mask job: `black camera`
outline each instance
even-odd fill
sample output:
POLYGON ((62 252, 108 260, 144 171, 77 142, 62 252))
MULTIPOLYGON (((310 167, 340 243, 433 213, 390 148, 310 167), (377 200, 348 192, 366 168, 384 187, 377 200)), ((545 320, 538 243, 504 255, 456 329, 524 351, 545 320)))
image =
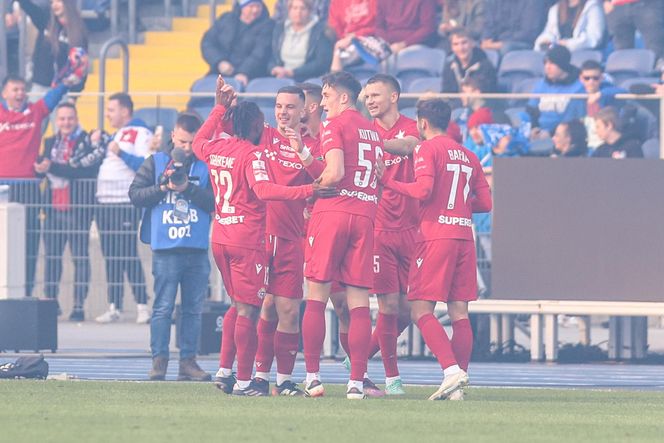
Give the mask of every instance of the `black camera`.
POLYGON ((181 186, 188 182, 188 174, 185 168, 185 164, 187 159, 187 153, 181 148, 174 148, 171 152, 171 157, 172 161, 170 162, 160 180, 160 185, 167 185, 169 182, 175 186, 181 186))

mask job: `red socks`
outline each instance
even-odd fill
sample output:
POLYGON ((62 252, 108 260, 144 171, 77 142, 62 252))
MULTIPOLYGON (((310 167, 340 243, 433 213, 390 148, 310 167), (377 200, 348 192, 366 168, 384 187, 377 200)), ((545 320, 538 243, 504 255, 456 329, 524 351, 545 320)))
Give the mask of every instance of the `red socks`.
POLYGON ((348 333, 339 332, 339 338, 340 344, 346 354, 350 357, 350 348, 348 342, 348 333))
POLYGON ((237 379, 243 381, 251 380, 252 372, 257 346, 257 335, 256 326, 251 319, 238 315, 235 326, 235 345, 237 349, 237 379))
POLYGON ((357 381, 362 381, 367 370, 368 353, 371 336, 371 321, 369 307, 359 307, 350 311, 350 320, 348 338, 350 349, 351 371, 350 380, 357 381))
POLYGON ((306 372, 311 373, 316 373, 320 371, 320 356, 324 341, 325 335, 325 312, 326 304, 315 300, 307 300, 303 318, 302 329, 304 353, 306 372))
POLYGON ((376 329, 373 334, 378 336, 382 358, 385 370, 386 377, 395 377, 399 375, 397 363, 397 339, 398 335, 397 320, 397 315, 383 314, 379 312, 376 329))
POLYGON ((450 341, 444 329, 436 317, 432 314, 426 314, 417 319, 417 325, 420 330, 425 342, 437 359, 442 369, 444 369, 457 364, 450 341))
POLYGON ((473 334, 471 324, 469 319, 464 319, 453 322, 452 326, 453 330, 453 334, 451 342, 451 346, 459 366, 465 371, 467 371, 471 355, 472 355, 473 339, 473 334))
POLYGON ((274 345, 275 339, 275 334, 278 322, 276 321, 267 321, 261 318, 260 318, 257 325, 258 344, 256 354, 256 371, 270 373, 275 353, 274 345))
POLYGON ((274 348, 276 356, 277 368, 277 373, 285 375, 291 375, 293 371, 299 344, 299 333, 287 333, 279 331, 276 331, 274 338, 274 348))
MULTIPOLYGON (((381 314, 379 313, 375 328, 371 338, 370 346, 369 351, 369 360, 376 355, 380 349, 379 338, 381 323, 381 314)), ((411 324, 410 320, 402 320, 398 315, 397 326, 397 330, 396 337, 398 338, 403 331, 411 324)))
POLYGON ((219 367, 222 368, 232 369, 236 353, 234 334, 237 315, 237 311, 234 305, 225 313, 222 326, 222 336, 220 354, 219 367))

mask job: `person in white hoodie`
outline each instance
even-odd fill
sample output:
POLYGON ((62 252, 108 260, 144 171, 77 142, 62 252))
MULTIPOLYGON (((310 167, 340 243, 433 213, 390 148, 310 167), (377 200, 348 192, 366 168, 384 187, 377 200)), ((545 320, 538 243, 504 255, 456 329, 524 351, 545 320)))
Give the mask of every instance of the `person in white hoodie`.
POLYGON ((150 319, 148 306, 144 272, 137 251, 137 229, 141 213, 130 202, 128 191, 136 172, 149 154, 153 133, 142 120, 133 118, 133 103, 129 95, 121 92, 109 97, 106 109, 106 117, 111 127, 117 130, 108 146, 106 156, 99 170, 96 195, 98 203, 95 218, 100 233, 102 249, 105 259, 109 307, 108 311, 96 318, 96 322, 105 323, 120 321, 123 305, 124 274, 127 275, 137 306, 137 323, 148 323, 150 319))
POLYGON ((555 45, 565 46, 571 51, 586 49, 597 49, 603 42, 606 29, 606 21, 601 0, 560 0, 549 9, 546 25, 543 31, 537 38, 534 46, 535 50, 546 51, 550 46, 555 45))

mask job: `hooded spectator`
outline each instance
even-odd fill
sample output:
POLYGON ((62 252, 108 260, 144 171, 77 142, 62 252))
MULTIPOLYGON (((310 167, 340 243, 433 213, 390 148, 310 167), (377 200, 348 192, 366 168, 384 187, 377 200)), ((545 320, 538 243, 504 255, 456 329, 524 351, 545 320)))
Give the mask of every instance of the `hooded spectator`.
POLYGON ((545 50, 555 44, 565 46, 571 51, 597 48, 602 44, 606 27, 604 14, 600 0, 560 0, 550 8, 545 28, 536 40, 534 45, 536 50, 545 50))

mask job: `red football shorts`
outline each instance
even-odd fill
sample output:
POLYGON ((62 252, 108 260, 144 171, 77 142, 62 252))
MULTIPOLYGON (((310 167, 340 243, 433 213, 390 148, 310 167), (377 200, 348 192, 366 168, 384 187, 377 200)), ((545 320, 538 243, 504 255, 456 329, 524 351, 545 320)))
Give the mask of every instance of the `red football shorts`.
POLYGON ((410 267, 409 280, 408 300, 425 300, 445 302, 452 301, 472 301, 477 300, 477 289, 476 253, 474 241, 453 239, 437 239, 417 243, 412 258, 412 266, 410 267))
POLYGON ((329 282, 336 279, 342 284, 365 288, 370 288, 373 283, 372 261, 373 241, 373 221, 367 217, 335 211, 315 213, 310 220, 305 251, 305 276, 309 279, 316 282, 329 282))
POLYGON ((304 246, 303 242, 299 240, 295 241, 286 239, 272 235, 268 235, 266 239, 266 250, 269 266, 269 281, 267 293, 288 298, 299 299, 303 299, 303 276, 304 254, 304 246))
POLYGON ((401 293, 404 294, 407 292, 409 271, 412 254, 415 248, 417 231, 416 227, 405 231, 374 231, 374 238, 373 263, 374 276, 372 293, 379 294, 401 293))
POLYGON ((220 271, 225 288, 233 301, 260 307, 266 293, 267 283, 267 261, 265 255, 265 251, 212 243, 212 250, 217 266, 220 271))

